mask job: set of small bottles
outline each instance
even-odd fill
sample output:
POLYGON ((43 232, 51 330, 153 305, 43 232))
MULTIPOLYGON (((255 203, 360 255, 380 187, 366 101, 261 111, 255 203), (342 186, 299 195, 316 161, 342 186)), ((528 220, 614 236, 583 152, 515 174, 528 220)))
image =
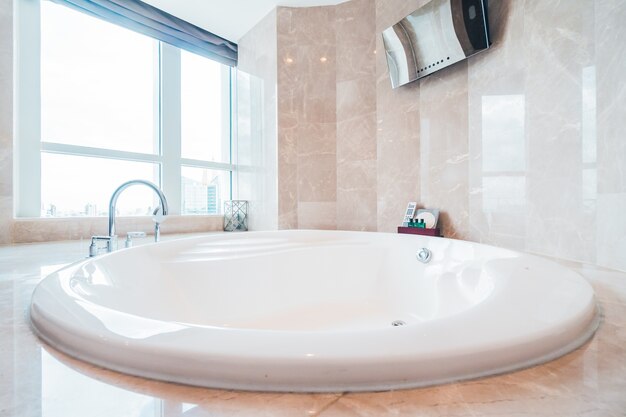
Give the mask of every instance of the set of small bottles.
POLYGON ((424 219, 409 219, 408 227, 417 228, 426 228, 426 224, 424 219))

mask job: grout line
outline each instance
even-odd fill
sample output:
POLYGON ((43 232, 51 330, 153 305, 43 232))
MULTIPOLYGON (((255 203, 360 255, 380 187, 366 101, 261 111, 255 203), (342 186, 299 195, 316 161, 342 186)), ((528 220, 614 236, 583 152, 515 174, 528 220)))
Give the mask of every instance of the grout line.
POLYGON ((323 412, 327 410, 340 400, 346 393, 347 392, 342 392, 341 394, 334 399, 322 407, 316 414, 312 415, 312 417, 316 417, 320 416, 323 412))

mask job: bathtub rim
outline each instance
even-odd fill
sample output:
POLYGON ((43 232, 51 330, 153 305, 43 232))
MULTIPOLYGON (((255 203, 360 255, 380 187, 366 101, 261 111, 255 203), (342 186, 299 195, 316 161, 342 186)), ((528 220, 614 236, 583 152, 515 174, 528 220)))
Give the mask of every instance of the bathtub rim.
MULTIPOLYGON (((225 389, 233 389, 255 391, 304 392, 372 391, 394 389, 406 389, 447 383, 461 380, 478 378, 528 368, 554 359, 572 351, 581 346, 592 337, 600 324, 601 318, 600 310, 595 301, 595 296, 592 296, 591 318, 586 322, 585 330, 567 344, 557 349, 553 349, 544 355, 536 358, 480 372, 469 373, 465 375, 424 381, 397 382, 386 385, 377 382, 370 386, 365 383, 358 386, 352 386, 341 385, 320 387, 316 386, 294 389, 290 389, 290 385, 265 385, 261 386, 257 383, 211 383, 207 385, 184 377, 178 378, 172 375, 164 377, 161 373, 144 370, 131 370, 126 366, 119 366, 92 356, 87 353, 73 350, 57 340, 41 331, 37 325, 38 313, 35 309, 35 316, 29 308, 29 315, 31 327, 38 336, 55 349, 78 359, 120 372, 142 377, 191 385, 197 385, 225 389)), ((91 259, 82 259, 62 269, 75 268, 91 259)), ((207 236, 184 237, 184 239, 203 239, 207 236)), ((542 261, 551 262, 535 255, 527 255, 523 255, 543 260, 542 261)), ((463 242, 475 245, 479 245, 492 248, 492 246, 478 244, 471 242, 463 242)), ((498 247, 497 249, 517 253, 521 253, 498 247)), ((590 286, 586 279, 580 277, 586 284, 590 286)), ((567 270, 569 268, 558 265, 567 270)), ((33 300, 36 295, 33 291, 33 300)))

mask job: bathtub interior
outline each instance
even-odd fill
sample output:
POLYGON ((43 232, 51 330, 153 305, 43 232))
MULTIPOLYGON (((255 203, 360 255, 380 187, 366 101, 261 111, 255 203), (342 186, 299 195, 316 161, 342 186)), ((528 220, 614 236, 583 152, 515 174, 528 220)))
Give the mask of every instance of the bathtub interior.
POLYGON ((81 265, 78 269, 62 271, 73 294, 88 303, 127 314, 175 323, 226 328, 281 331, 360 330, 387 327, 396 319, 408 324, 448 317, 474 307, 485 301, 507 277, 499 266, 501 261, 520 256, 514 252, 456 241, 440 239, 400 238, 396 235, 372 234, 366 240, 359 234, 337 232, 330 235, 303 231, 298 233, 246 234, 185 239, 129 249, 95 259, 81 265), (433 260, 426 265, 416 261, 415 252, 426 244, 433 253, 433 260))

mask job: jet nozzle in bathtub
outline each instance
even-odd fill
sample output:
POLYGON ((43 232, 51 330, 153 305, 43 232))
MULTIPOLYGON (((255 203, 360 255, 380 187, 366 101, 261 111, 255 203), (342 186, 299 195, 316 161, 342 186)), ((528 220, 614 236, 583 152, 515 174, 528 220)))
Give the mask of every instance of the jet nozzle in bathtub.
POLYGON ((425 248, 421 248, 417 253, 416 256, 417 260, 418 260, 423 263, 427 263, 431 260, 432 254, 432 253, 429 249, 425 248))

